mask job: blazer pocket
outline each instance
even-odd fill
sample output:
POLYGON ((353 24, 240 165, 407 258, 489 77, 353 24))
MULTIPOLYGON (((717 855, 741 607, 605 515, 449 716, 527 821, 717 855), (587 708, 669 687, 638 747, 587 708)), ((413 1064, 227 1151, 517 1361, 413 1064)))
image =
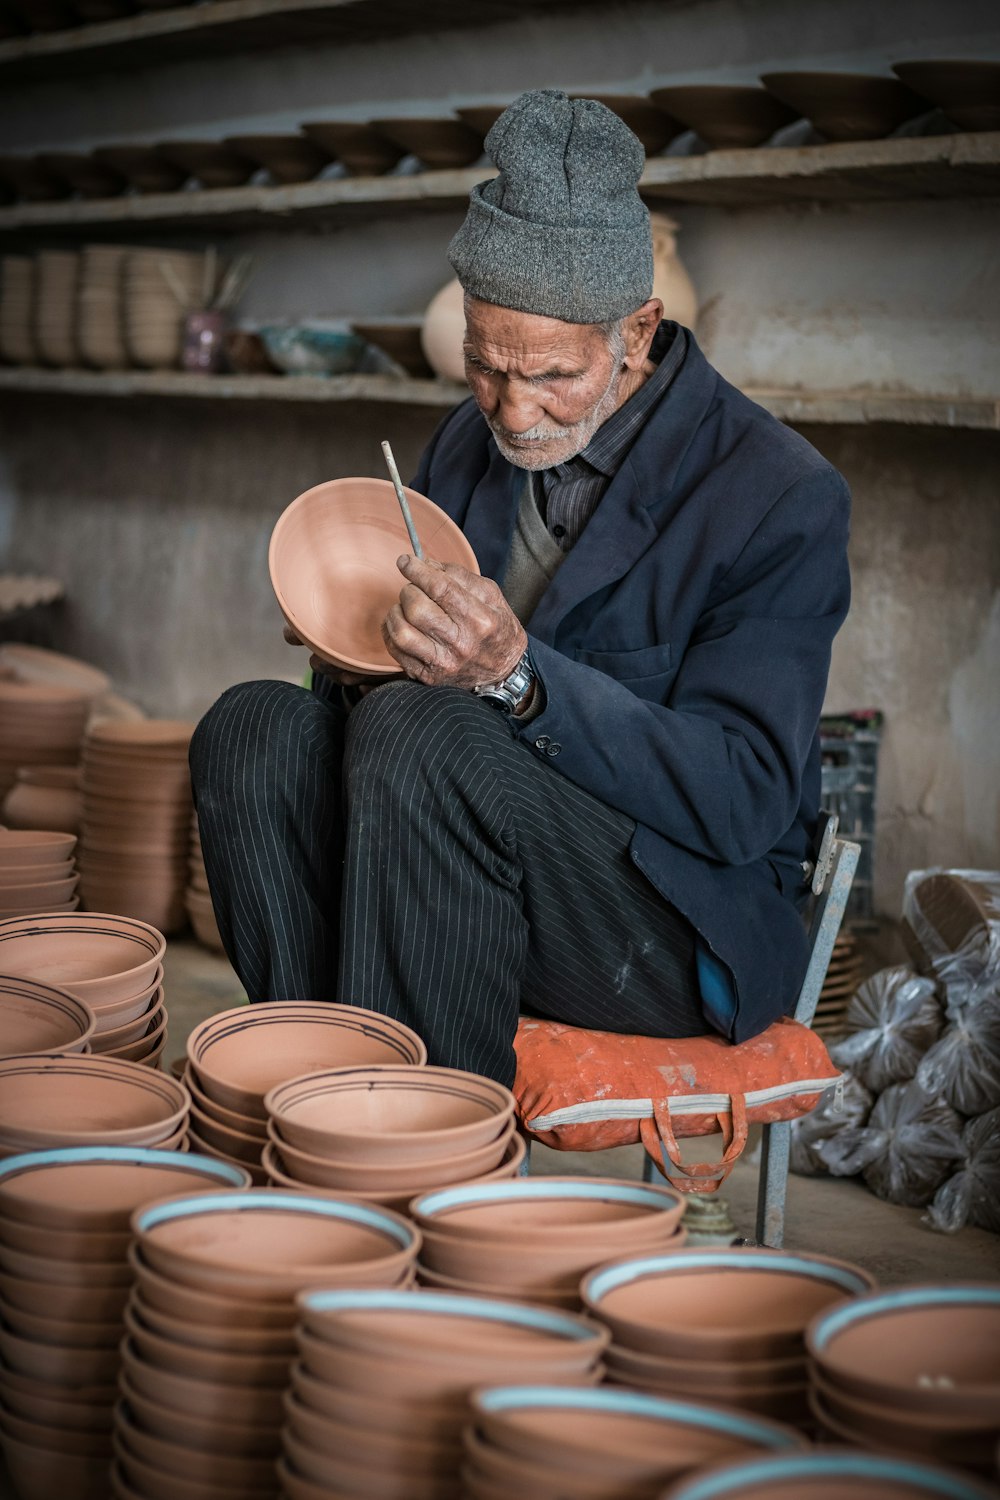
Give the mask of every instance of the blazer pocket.
POLYGON ((664 676, 672 669, 672 652, 670 644, 657 644, 632 650, 616 651, 592 651, 578 649, 575 656, 578 660, 603 672, 622 683, 664 676))

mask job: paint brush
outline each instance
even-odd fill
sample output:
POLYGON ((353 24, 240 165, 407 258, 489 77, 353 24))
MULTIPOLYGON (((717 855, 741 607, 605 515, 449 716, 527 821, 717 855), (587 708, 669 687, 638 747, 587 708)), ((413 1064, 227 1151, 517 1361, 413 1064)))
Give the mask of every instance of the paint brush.
POLYGON ((381 445, 386 464, 404 520, 414 555, 422 561, 424 556, 409 506, 389 442, 384 440, 381 445))

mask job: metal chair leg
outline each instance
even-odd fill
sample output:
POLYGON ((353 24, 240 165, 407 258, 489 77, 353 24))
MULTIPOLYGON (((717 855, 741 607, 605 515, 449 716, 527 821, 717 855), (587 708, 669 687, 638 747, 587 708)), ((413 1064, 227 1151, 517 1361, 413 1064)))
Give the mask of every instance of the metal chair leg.
POLYGON ((782 1248, 784 1233, 785 1205, 788 1173, 791 1133, 791 1122, 784 1121, 763 1126, 756 1226, 757 1243, 773 1248, 782 1248))

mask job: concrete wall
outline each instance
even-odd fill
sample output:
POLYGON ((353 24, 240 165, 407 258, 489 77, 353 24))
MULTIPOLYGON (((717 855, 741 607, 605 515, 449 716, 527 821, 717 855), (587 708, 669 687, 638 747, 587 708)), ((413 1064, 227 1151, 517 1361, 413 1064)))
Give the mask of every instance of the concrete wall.
MULTIPOLYGON (((411 467, 438 414, 401 407, 302 407, 6 397, 0 412, 0 566, 57 573, 69 592, 52 641, 111 669, 118 688, 155 712, 196 716, 225 684, 252 675, 298 676, 304 663, 284 645, 266 574, 266 543, 273 520, 292 495, 327 477, 380 470, 379 438, 390 436, 404 471, 411 467)), ((680 79, 742 79, 781 63, 883 67, 900 56, 1000 53, 994 6, 962 0, 944 8, 934 0, 852 0, 806 5, 790 0, 701 0, 697 3, 631 5, 357 47, 294 49, 6 92, 0 102, 0 133, 14 149, 280 127, 332 113, 402 112, 510 96, 520 88, 546 84, 643 90, 680 79)), ((1000 508, 996 504, 997 434, 883 428, 811 428, 807 434, 846 474, 854 490, 855 609, 836 646, 829 707, 876 705, 888 715, 881 780, 878 900, 895 913, 905 871, 930 862, 982 864, 1000 861, 996 763, 1000 622, 1000 508)), ((679 243, 703 301, 699 338, 725 374, 740 383, 823 389, 863 386, 944 394, 996 394, 1000 312, 997 203, 907 203, 783 209, 683 209, 679 243)), ((437 212, 325 234, 273 233, 233 242, 257 251, 260 266, 243 310, 247 319, 419 311, 449 273, 443 253, 457 216, 437 212)))

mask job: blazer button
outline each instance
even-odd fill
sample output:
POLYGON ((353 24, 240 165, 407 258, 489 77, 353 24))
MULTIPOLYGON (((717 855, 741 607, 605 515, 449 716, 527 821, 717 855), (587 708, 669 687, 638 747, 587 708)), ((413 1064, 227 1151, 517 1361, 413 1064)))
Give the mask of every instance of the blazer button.
POLYGON ((551 757, 557 756, 563 747, 558 743, 551 743, 546 745, 546 754, 551 757))
POLYGON ((534 743, 536 749, 547 751, 550 745, 550 737, 543 735, 537 738, 534 743))

